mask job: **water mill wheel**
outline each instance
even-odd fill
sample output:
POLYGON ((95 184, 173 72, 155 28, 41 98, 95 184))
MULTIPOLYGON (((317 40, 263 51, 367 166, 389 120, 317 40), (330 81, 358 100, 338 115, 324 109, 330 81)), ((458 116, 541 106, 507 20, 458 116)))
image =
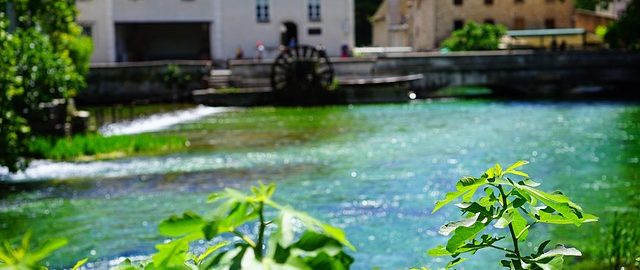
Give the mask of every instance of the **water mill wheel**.
POLYGON ((295 47, 284 49, 275 60, 271 68, 271 86, 279 103, 300 105, 315 104, 331 102, 333 94, 330 90, 334 80, 334 70, 329 58, 324 49, 305 45, 301 45, 295 47))

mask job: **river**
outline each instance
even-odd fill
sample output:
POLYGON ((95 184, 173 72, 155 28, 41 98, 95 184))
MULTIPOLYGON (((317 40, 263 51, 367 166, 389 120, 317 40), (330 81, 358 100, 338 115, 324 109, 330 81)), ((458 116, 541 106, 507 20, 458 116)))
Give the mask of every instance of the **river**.
MULTIPOLYGON (((188 152, 164 156, 131 158, 83 163, 36 162, 24 173, 8 176, 13 192, 0 199, 0 239, 15 239, 29 228, 37 238, 66 237, 71 243, 51 258, 53 266, 69 266, 79 259, 90 257, 92 261, 152 253, 155 244, 165 240, 157 234, 156 225, 162 218, 187 210, 206 211, 206 194, 228 186, 244 189, 257 181, 278 183, 276 198, 344 229, 356 248, 354 269, 403 269, 416 266, 442 266, 447 259, 427 257, 426 250, 446 242, 446 238, 437 234, 438 228, 447 221, 460 217, 454 206, 431 214, 435 201, 451 190, 459 176, 478 175, 497 162, 507 165, 518 160, 531 161, 524 170, 543 184, 541 188, 547 190, 561 190, 589 211, 601 216, 601 223, 606 224, 611 212, 637 202, 636 192, 640 189, 640 105, 632 103, 584 102, 522 102, 479 100, 440 100, 385 105, 337 106, 314 108, 259 108, 224 111, 187 123, 178 124, 157 132, 187 135, 192 147, 188 152)), ((534 226, 529 239, 535 242, 551 237, 560 238, 576 245, 586 245, 583 237, 598 229, 598 225, 590 224, 582 227, 555 230, 547 226, 534 226)), ((489 250, 464 263, 462 269, 498 269, 499 255, 489 250)))

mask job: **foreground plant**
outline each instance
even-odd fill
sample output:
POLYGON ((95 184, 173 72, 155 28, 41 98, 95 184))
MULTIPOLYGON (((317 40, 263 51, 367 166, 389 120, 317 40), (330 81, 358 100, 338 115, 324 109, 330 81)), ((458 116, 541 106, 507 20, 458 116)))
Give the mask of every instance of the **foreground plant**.
POLYGON ((159 232, 167 237, 178 237, 169 242, 155 246, 158 251, 149 262, 139 263, 125 262, 117 269, 272 269, 348 269, 354 260, 344 251, 344 247, 355 249, 347 240, 343 231, 337 228, 321 222, 304 213, 274 202, 271 198, 275 190, 275 185, 260 185, 252 188, 252 193, 248 195, 233 189, 227 189, 223 192, 210 195, 208 202, 216 205, 211 213, 201 216, 189 211, 180 216, 173 216, 159 224, 159 232), (195 241, 220 239, 220 236, 235 237, 236 241, 218 241, 201 254, 197 255, 189 251, 190 243, 195 241), (266 210, 269 208, 278 212, 276 219, 268 220, 266 210), (255 235, 242 232, 255 224, 257 228, 255 235))
MULTIPOLYGON (((67 240, 59 238, 55 239, 51 239, 45 242, 39 247, 35 248, 31 246, 30 242, 32 233, 29 230, 23 237, 20 245, 16 246, 7 241, 0 242, 0 270, 19 270, 42 269, 48 269, 41 262, 50 256, 50 255, 67 244, 67 240)), ((83 264, 87 262, 87 258, 77 262, 71 270, 78 270, 83 264)))
POLYGON ((503 170, 499 163, 489 169, 479 178, 469 177, 462 177, 456 185, 456 191, 448 193, 444 199, 437 202, 433 212, 437 211, 444 206, 461 197, 461 203, 455 205, 463 212, 464 219, 446 224, 440 228, 439 233, 446 236, 453 234, 445 246, 439 246, 427 252, 432 256, 451 256, 455 259, 448 264, 447 269, 467 259, 459 256, 465 253, 475 254, 478 250, 489 248, 497 249, 505 253, 506 259, 500 261, 501 265, 509 269, 520 270, 528 269, 535 270, 553 270, 562 269, 565 256, 581 256, 581 252, 574 248, 569 248, 559 245, 554 248, 546 250, 549 240, 541 243, 533 254, 523 255, 519 245, 526 240, 530 227, 537 223, 560 224, 571 224, 578 226, 584 223, 597 221, 598 217, 583 212, 582 208, 560 192, 548 193, 535 188, 541 185, 531 180, 528 174, 516 169, 528 163, 524 161, 519 161, 503 170), (508 230, 508 236, 495 236, 491 233, 486 233, 477 238, 479 234, 487 229, 492 223, 494 228, 508 230), (513 249, 498 246, 498 242, 508 237, 512 240, 513 249), (484 196, 474 200, 474 195, 479 188, 483 188, 484 196))

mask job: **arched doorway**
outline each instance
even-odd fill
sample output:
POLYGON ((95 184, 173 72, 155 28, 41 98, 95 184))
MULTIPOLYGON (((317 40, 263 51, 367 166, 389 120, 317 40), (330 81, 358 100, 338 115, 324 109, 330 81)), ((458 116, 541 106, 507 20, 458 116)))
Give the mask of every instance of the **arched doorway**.
POLYGON ((299 43, 297 25, 294 23, 289 21, 282 24, 281 29, 281 45, 286 46, 290 46, 291 44, 298 45, 299 43))

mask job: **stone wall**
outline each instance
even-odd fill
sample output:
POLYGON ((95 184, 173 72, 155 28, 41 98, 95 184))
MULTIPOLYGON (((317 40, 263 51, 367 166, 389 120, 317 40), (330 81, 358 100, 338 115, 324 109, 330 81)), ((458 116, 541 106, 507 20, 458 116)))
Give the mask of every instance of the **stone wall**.
POLYGON ((375 67, 376 73, 413 74, 423 74, 423 80, 417 84, 417 90, 422 97, 442 88, 456 86, 485 86, 505 95, 539 95, 564 94, 579 87, 587 87, 598 86, 604 89, 622 91, 626 94, 639 95, 639 91, 635 90, 640 83, 640 53, 600 52, 579 52, 545 53, 526 51, 497 51, 493 52, 476 52, 452 53, 445 55, 419 53, 382 57, 377 60, 375 67))
MULTIPOLYGON (((236 87, 270 87, 270 77, 273 60, 267 60, 258 62, 253 60, 232 60, 230 63, 230 68, 232 71, 231 84, 236 87)), ((356 77, 369 76, 374 73, 375 69, 376 57, 363 57, 361 58, 332 58, 331 60, 335 73, 336 77, 351 78, 356 77)))
POLYGON ((160 61, 156 62, 92 64, 87 80, 88 88, 80 92, 76 99, 77 103, 83 105, 116 104, 171 102, 176 101, 189 101, 191 97, 191 91, 195 89, 201 89, 206 87, 206 81, 211 65, 210 61, 160 61), (181 75, 190 77, 184 84, 178 85, 178 80, 172 78, 169 82, 165 82, 169 65, 176 65, 180 70, 181 75))
MULTIPOLYGON (((600 52, 570 52, 544 53, 532 51, 488 51, 486 52, 464 52, 443 54, 437 53, 428 53, 392 54, 376 58, 352 59, 333 59, 336 78, 373 77, 381 77, 393 75, 402 75, 423 74, 423 79, 412 83, 412 87, 422 98, 442 88, 458 86, 485 86, 506 95, 528 95, 562 93, 583 86, 599 86, 626 91, 640 84, 640 53, 600 52)), ((256 63, 237 61, 231 63, 234 84, 240 87, 268 87, 271 62, 256 63)))

